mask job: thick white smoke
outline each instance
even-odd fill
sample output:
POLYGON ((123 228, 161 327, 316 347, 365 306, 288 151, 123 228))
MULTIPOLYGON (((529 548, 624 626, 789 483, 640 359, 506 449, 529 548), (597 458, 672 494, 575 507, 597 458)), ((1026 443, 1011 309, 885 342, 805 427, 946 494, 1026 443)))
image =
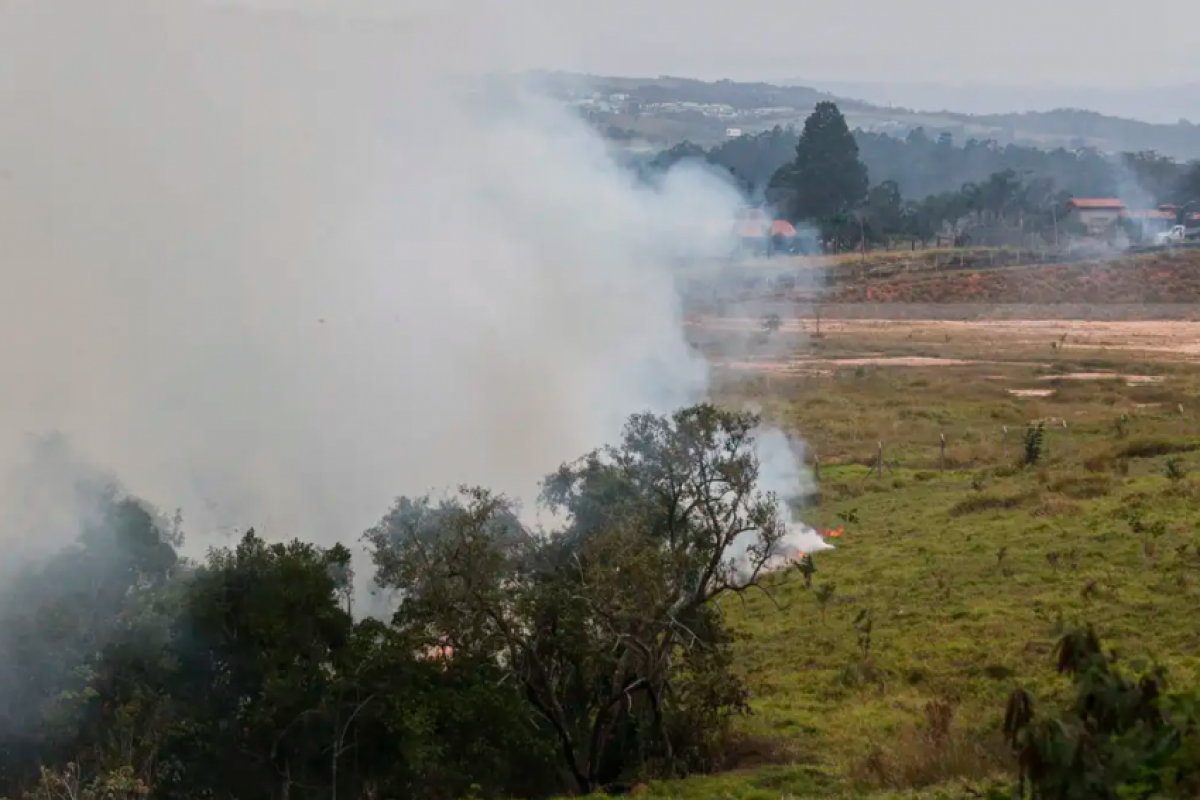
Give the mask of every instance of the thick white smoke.
MULTIPOLYGON (((0 453, 12 454, 28 432, 60 431, 84 458, 112 470, 132 492, 168 509, 183 506, 188 535, 255 525, 268 536, 351 541, 399 494, 474 482, 527 498, 546 471, 613 437, 629 412, 668 409, 703 394, 707 372, 683 339, 670 265, 677 255, 729 247, 710 237, 712 219, 731 218, 740 200, 727 185, 700 172, 679 172, 652 192, 616 169, 602 141, 566 112, 527 96, 488 101, 461 74, 494 66, 488 48, 520 41, 504 16, 424 6, 406 15, 365 22, 352 2, 313 16, 286 13, 285 1, 264 13, 233 2, 117 0, 22 0, 0 7, 0 357, 0 453)), ((28 496, 0 498, 9 508, 28 496)))

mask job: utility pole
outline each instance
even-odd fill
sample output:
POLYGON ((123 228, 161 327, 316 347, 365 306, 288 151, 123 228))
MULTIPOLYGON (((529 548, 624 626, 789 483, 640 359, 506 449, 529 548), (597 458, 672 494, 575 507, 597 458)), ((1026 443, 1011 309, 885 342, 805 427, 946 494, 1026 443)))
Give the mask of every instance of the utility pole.
POLYGON ((864 264, 866 260, 865 227, 863 219, 863 216, 861 212, 855 212, 860 226, 860 237, 861 259, 864 264))

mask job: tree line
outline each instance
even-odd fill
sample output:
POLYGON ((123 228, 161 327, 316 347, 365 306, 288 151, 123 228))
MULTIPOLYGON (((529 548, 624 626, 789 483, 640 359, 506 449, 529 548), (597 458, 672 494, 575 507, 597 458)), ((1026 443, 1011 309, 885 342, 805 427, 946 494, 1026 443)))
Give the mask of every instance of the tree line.
POLYGON ((822 101, 799 132, 783 127, 733 139, 708 150, 686 142, 655 155, 642 169, 651 176, 685 160, 703 161, 724 173, 749 197, 772 202, 792 221, 814 224, 824 238, 846 247, 856 243, 881 244, 898 239, 925 242, 940 236, 978 243, 1027 243, 1031 234, 1051 243, 1060 237, 1071 197, 1119 197, 1131 205, 1153 206, 1162 203, 1193 204, 1200 210, 1200 161, 1186 165, 1152 152, 1126 153, 1112 158, 1093 149, 1049 150, 970 139, 960 147, 947 132, 934 139, 918 128, 903 138, 861 131, 851 132, 836 104, 822 101))
MULTIPOLYGON (((718 606, 723 596, 756 587, 786 530, 777 498, 757 489, 756 417, 699 405, 668 416, 632 416, 619 443, 562 466, 543 481, 541 501, 562 523, 547 531, 525 525, 513 500, 476 487, 443 497, 402 497, 362 537, 376 588, 401 598, 394 615, 382 620, 354 616, 355 579, 350 548, 265 540, 253 531, 193 562, 180 556, 181 525, 110 485, 96 491, 74 545, 13 575, 0 597, 0 796, 40 798, 382 798, 541 797, 711 769, 722 764, 731 719, 746 711, 747 692, 731 670, 730 639, 718 606)), ((41 454, 40 475, 67 468, 69 454, 52 442, 41 454)))

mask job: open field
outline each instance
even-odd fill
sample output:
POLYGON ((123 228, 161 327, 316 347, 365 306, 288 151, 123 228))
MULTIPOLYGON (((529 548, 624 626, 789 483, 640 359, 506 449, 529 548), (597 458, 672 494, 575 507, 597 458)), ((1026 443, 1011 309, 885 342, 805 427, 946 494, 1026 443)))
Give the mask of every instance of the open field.
POLYGON ((753 692, 754 714, 741 724, 745 741, 724 775, 649 786, 650 796, 687 798, 888 797, 980 797, 990 779, 1005 779, 1008 757, 997 735, 1007 696, 1019 683, 1048 698, 1065 685, 1051 670, 1050 649, 1063 624, 1087 620, 1128 659, 1158 658, 1180 683, 1198 679, 1200 640, 1193 613, 1200 596, 1200 323, 1029 321, 980 324, 846 320, 825 324, 816 339, 810 322, 788 321, 771 337, 762 337, 754 320, 693 320, 691 334, 717 364, 719 400, 758 403, 767 417, 804 436, 819 458, 820 478, 806 517, 820 527, 846 526, 833 552, 817 554, 813 589, 806 591, 797 573, 780 577, 772 599, 755 595, 724 609, 740 634, 738 665, 753 692), (1040 462, 1022 467, 1023 433, 1034 420, 1046 422, 1047 438, 1040 462), (874 624, 866 638, 853 622, 864 609, 874 624), (821 586, 833 587, 824 611, 816 597, 821 586))

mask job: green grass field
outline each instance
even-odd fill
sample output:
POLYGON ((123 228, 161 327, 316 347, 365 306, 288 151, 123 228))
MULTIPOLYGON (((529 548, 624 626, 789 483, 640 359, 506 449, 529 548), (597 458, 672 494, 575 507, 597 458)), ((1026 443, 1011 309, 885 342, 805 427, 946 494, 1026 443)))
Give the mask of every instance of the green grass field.
POLYGON ((649 796, 682 798, 895 797, 968 797, 1009 770, 998 730, 1008 694, 1020 683, 1046 699, 1064 687, 1051 668, 1050 651, 1063 625, 1088 620, 1125 658, 1162 661, 1177 682, 1194 682, 1200 662, 1200 635, 1193 618, 1200 587, 1200 369, 1168 353, 1035 346, 986 331, 924 342, 858 331, 795 344, 809 354, 917 354, 986 359, 990 362, 932 369, 891 366, 837 367, 818 377, 729 376, 718 390, 718 399, 735 404, 757 401, 767 417, 808 439, 820 455, 819 501, 804 512, 812 525, 846 528, 834 551, 817 554, 812 590, 794 572, 775 580, 774 594, 727 600, 724 609, 739 634, 738 667, 753 692, 754 714, 744 720, 730 773, 648 786, 649 796), (1021 466, 1025 426, 1037 419, 1048 423, 1043 457, 1035 465, 1021 466), (1066 374, 1098 371, 1163 377, 1159 383, 1130 383, 1124 378, 1072 380, 1066 374), (1009 388, 1054 389, 1049 397, 1014 397, 1009 388), (872 621, 868 637, 854 623, 864 611, 872 621), (879 441, 885 443, 882 478, 875 462, 879 441), (945 470, 938 441, 946 434, 945 470))

